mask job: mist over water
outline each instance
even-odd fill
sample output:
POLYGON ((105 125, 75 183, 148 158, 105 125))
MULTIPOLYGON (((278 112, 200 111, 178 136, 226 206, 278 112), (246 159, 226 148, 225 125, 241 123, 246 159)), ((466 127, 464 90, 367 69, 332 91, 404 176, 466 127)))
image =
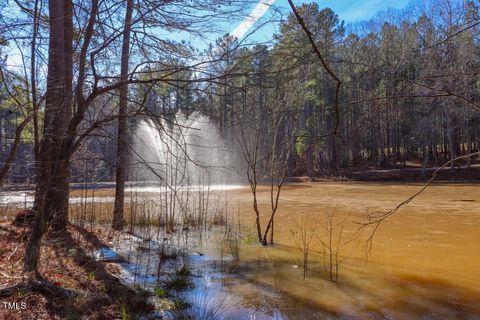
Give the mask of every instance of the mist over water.
POLYGON ((194 187, 228 185, 237 185, 242 182, 240 169, 242 165, 241 156, 235 149, 234 145, 228 145, 221 136, 216 124, 208 117, 195 112, 187 116, 183 112, 178 112, 173 119, 158 119, 145 118, 140 121, 133 136, 132 173, 129 180, 154 182, 158 182, 172 186, 189 186, 194 187))

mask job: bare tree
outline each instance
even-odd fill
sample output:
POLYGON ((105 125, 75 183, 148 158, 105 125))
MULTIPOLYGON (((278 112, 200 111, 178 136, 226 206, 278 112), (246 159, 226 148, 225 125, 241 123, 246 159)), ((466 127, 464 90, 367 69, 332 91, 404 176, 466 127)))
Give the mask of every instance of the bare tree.
POLYGON ((127 114, 128 92, 128 86, 127 82, 128 78, 128 70, 130 50, 130 35, 132 20, 133 4, 133 0, 126 0, 127 5, 125 17, 125 29, 123 35, 123 40, 121 60, 121 70, 120 81, 125 83, 120 88, 118 125, 117 142, 117 153, 116 176, 115 200, 112 225, 113 229, 119 230, 123 229, 124 223, 124 191, 126 171, 127 153, 126 141, 127 137, 127 114))
POLYGON ((303 274, 303 280, 305 280, 308 272, 308 262, 310 251, 310 247, 315 236, 317 231, 317 227, 316 223, 312 226, 309 225, 311 221, 308 215, 302 215, 300 222, 295 221, 296 226, 296 230, 290 229, 291 234, 297 247, 302 254, 303 274))
POLYGON ((26 106, 18 97, 23 94, 18 92, 15 89, 11 91, 5 77, 5 73, 0 65, 0 77, 9 98, 13 100, 17 106, 21 113, 26 113, 23 119, 16 127, 13 142, 8 155, 1 168, 0 169, 0 187, 5 184, 7 180, 9 171, 12 166, 16 156, 19 145, 21 141, 22 134, 27 125, 29 124, 34 116, 33 111, 29 113, 29 109, 28 102, 26 106))
MULTIPOLYGON (((118 118, 118 115, 107 115, 92 122, 86 121, 92 106, 99 97, 116 91, 129 84, 150 85, 161 83, 173 84, 212 81, 216 78, 208 76, 204 78, 186 79, 179 76, 181 72, 192 69, 207 62, 197 62, 192 66, 188 66, 169 63, 164 64, 155 59, 146 59, 147 63, 140 61, 135 67, 133 72, 126 78, 115 76, 116 67, 108 53, 114 54, 117 41, 125 32, 125 28, 117 29, 114 23, 107 28, 99 28, 99 30, 111 30, 111 32, 96 32, 100 24, 111 23, 111 9, 119 4, 92 0, 89 6, 79 7, 80 16, 77 21, 83 31, 80 44, 76 47, 76 81, 73 89, 73 1, 49 1, 49 17, 50 31, 49 56, 45 110, 44 137, 41 144, 35 204, 37 214, 27 246, 25 261, 25 271, 33 277, 36 277, 41 241, 47 227, 58 234, 65 233, 68 217, 69 164, 73 155, 85 139, 101 126, 118 118), (103 14, 106 21, 100 20, 103 14)), ((150 14, 164 10, 170 3, 159 1, 148 2, 136 18, 129 25, 138 23, 143 26, 135 32, 143 34, 142 51, 145 55, 149 55, 149 47, 156 55, 167 47, 173 56, 185 53, 174 45, 156 37, 152 30, 159 26, 189 30, 195 22, 203 23, 204 17, 209 17, 208 12, 203 16, 192 16, 178 8, 193 6, 189 0, 171 4, 174 9, 166 22, 147 18, 150 14), (173 17, 183 15, 188 18, 182 19, 177 25, 172 22, 173 17)), ((204 10, 214 10, 221 1, 213 1, 204 4, 204 10)), ((124 73, 128 66, 128 59, 122 59, 124 63, 124 73)), ((126 91, 121 89, 125 98, 126 91)), ((161 59, 162 55, 155 57, 161 59)))
POLYGON ((34 0, 33 9, 29 10, 25 8, 19 3, 18 4, 21 10, 28 11, 32 16, 32 27, 30 51, 30 70, 29 77, 27 76, 28 70, 26 63, 26 58, 20 45, 15 39, 14 41, 21 56, 22 66, 24 77, 23 81, 26 92, 19 94, 26 97, 24 104, 18 93, 10 90, 6 77, 9 72, 6 68, 0 65, 0 77, 8 96, 15 101, 19 108, 23 110, 24 118, 16 127, 14 138, 9 154, 3 164, 3 166, 0 170, 0 187, 6 182, 10 169, 14 161, 21 141, 22 133, 29 123, 33 120, 34 142, 34 155, 36 160, 38 158, 39 138, 38 112, 41 101, 38 96, 37 91, 37 83, 36 78, 37 68, 36 64, 37 48, 37 41, 39 30, 41 5, 40 0, 34 0))
POLYGON ((327 271, 330 281, 335 282, 338 280, 339 274, 339 269, 340 263, 346 258, 340 258, 340 253, 343 248, 357 238, 358 234, 354 234, 351 238, 345 240, 343 237, 344 227, 348 219, 348 217, 338 222, 335 221, 335 209, 327 213, 327 222, 321 225, 325 232, 324 235, 317 234, 315 235, 323 248, 325 268, 327 271))
POLYGON ((246 173, 252 194, 253 198, 253 207, 256 217, 257 238, 262 245, 273 244, 274 226, 274 221, 275 215, 278 209, 281 191, 287 175, 289 162, 295 136, 291 133, 284 131, 287 120, 293 121, 293 118, 287 118, 285 113, 281 112, 273 114, 272 121, 272 132, 265 131, 264 124, 255 128, 248 127, 246 122, 240 120, 237 124, 237 140, 246 163, 246 173), (262 214, 259 207, 258 188, 263 181, 268 183, 270 192, 268 221, 264 230, 262 229, 261 222, 262 214), (265 139, 271 139, 271 144, 267 150, 260 150, 260 145, 269 145, 262 140, 265 139))

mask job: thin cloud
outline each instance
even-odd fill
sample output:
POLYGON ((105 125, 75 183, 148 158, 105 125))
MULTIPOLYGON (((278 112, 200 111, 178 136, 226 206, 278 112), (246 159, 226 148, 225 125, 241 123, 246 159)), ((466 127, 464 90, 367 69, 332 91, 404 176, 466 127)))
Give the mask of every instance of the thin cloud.
POLYGON ((235 38, 239 39, 243 38, 250 28, 263 16, 276 1, 277 0, 261 0, 244 20, 230 33, 235 38))

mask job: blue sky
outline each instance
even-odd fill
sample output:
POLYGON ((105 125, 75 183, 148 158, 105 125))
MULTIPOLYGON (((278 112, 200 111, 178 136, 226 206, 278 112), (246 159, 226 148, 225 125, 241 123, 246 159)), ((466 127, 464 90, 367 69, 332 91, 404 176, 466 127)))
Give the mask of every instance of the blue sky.
MULTIPOLYGON (((401 9, 405 7, 410 0, 318 0, 293 0, 297 7, 303 3, 308 3, 315 2, 319 4, 320 8, 330 7, 339 17, 339 19, 345 21, 346 24, 368 20, 380 11, 390 8, 401 9)), ((252 8, 252 14, 243 21, 232 21, 227 25, 225 25, 225 33, 228 32, 231 34, 239 35, 248 34, 254 30, 256 32, 249 36, 250 41, 267 41, 271 39, 271 35, 277 31, 277 25, 269 23, 258 30, 255 29, 261 22, 266 20, 273 15, 273 10, 268 8, 273 4, 285 15, 289 14, 291 11, 287 0, 259 0, 257 6, 252 8), (252 26, 252 19, 260 21, 252 26), (261 18, 262 14, 264 18, 261 18)), ((212 40, 222 35, 212 34, 209 38, 212 40)))
MULTIPOLYGON (((269 9, 269 5, 273 4, 280 9, 284 16, 292 12, 286 0, 259 0, 257 6, 252 6, 252 13, 243 20, 231 21, 227 24, 222 24, 221 29, 223 29, 221 33, 213 33, 205 35, 203 39, 193 39, 185 34, 185 40, 190 40, 197 47, 201 49, 205 49, 209 43, 214 43, 215 39, 228 32, 236 35, 240 35, 239 39, 245 34, 255 31, 252 35, 250 35, 247 42, 268 41, 272 39, 272 35, 277 32, 278 25, 273 23, 269 23, 257 30, 255 30, 261 22, 267 20, 272 16, 273 10, 269 9), (258 19, 259 23, 255 23, 258 19)), ((370 19, 378 12, 390 8, 404 8, 410 0, 293 0, 297 6, 303 3, 317 2, 321 8, 329 7, 338 15, 340 20, 344 20, 348 24, 370 19)), ((13 49, 9 56, 7 64, 18 67, 21 63, 17 50, 13 49)), ((182 33, 174 35, 181 39, 182 33)))
MULTIPOLYGON (((318 0, 313 2, 318 3, 320 7, 328 7, 338 14, 340 20, 344 20, 346 23, 367 20, 375 15, 379 11, 389 8, 404 8, 410 0, 336 0, 318 0)), ((289 4, 286 0, 278 0, 277 5, 286 6, 289 4)), ((313 1, 294 1, 297 5, 302 3, 311 2, 313 1)))

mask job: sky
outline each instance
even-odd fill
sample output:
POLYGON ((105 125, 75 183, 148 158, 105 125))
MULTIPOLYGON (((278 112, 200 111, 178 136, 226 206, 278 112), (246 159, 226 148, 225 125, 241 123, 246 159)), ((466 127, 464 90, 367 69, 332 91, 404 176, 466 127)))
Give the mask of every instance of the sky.
MULTIPOLYGON (((374 16, 377 12, 389 8, 404 8, 410 0, 317 0, 313 2, 318 3, 320 7, 328 7, 338 14, 340 20, 344 20, 346 23, 367 20, 374 16)), ((277 4, 282 5, 288 5, 287 0, 276 0, 277 4)), ((306 2, 312 2, 310 1, 294 1, 297 5, 306 2)))
MULTIPOLYGON (((390 8, 394 8, 399 9, 404 8, 410 0, 323 0, 294 0, 296 7, 304 3, 311 3, 312 1, 318 3, 321 8, 329 7, 338 15, 339 19, 345 21, 345 23, 353 23, 368 20, 374 16, 378 12, 390 8)), ((240 39, 253 27, 257 21, 261 20, 262 16, 268 16, 271 10, 272 4, 281 9, 282 12, 288 13, 291 11, 287 0, 259 0, 258 4, 253 8, 250 14, 246 17, 244 21, 239 21, 237 25, 231 24, 226 31, 240 39)), ((270 34, 275 31, 275 26, 270 25, 261 29, 261 32, 270 34)), ((266 40, 269 35, 265 35, 266 40)))
MULTIPOLYGON (((281 10, 284 16, 290 13, 291 11, 287 0, 259 0, 257 5, 253 6, 250 14, 245 17, 244 20, 232 21, 225 25, 221 34, 212 34, 207 37, 202 42, 193 40, 193 44, 200 49, 205 49, 209 42, 213 42, 219 37, 228 32, 241 40, 245 35, 249 35, 248 37, 249 41, 268 41, 272 39, 272 35, 277 32, 278 24, 269 23, 257 30, 254 30, 261 24, 261 21, 270 18, 274 11, 271 7, 273 5, 281 10), (248 34, 254 31, 253 35, 248 34)), ((303 3, 317 2, 321 8, 329 7, 340 17, 338 18, 346 23, 353 23, 370 19, 378 12, 390 8, 404 8, 410 0, 294 0, 295 5, 299 6, 303 3)), ((11 66, 20 66, 21 62, 19 54, 11 51, 8 58, 7 64, 11 66)))

